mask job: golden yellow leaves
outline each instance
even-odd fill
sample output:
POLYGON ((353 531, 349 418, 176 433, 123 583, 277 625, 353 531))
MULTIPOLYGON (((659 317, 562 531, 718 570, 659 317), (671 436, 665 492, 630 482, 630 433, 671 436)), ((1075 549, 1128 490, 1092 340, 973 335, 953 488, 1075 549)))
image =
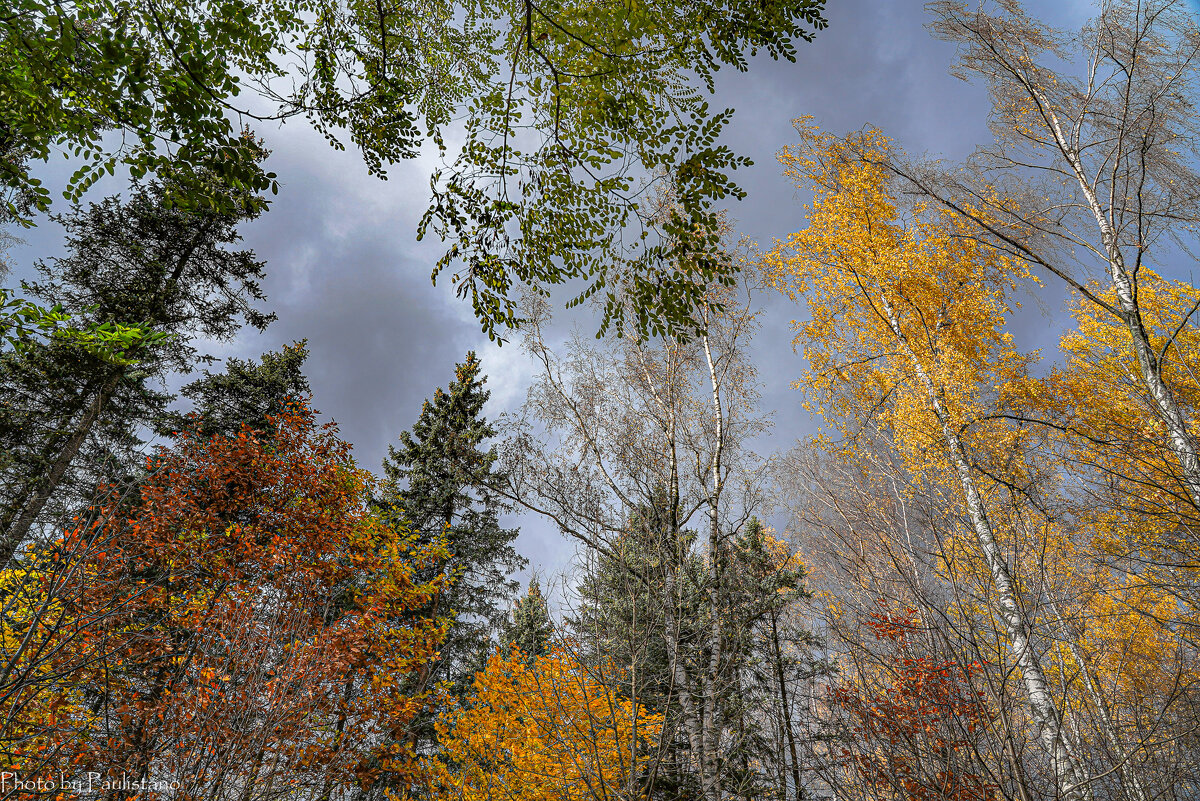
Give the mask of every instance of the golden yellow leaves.
MULTIPOLYGON (((1080 523, 1091 533, 1091 544, 1106 557, 1138 560, 1144 572, 1166 583, 1181 586, 1193 584, 1200 565, 1193 557, 1195 516, 1163 421, 1149 403, 1128 325, 1092 304, 1077 303, 1072 310, 1077 326, 1061 339, 1064 363, 1039 382, 1027 382, 1025 404, 1057 432, 1055 446, 1060 466, 1090 486, 1091 499, 1079 509, 1080 523)), ((1189 428, 1194 430, 1200 394, 1196 355, 1200 337, 1191 322, 1200 293, 1188 284, 1167 280, 1143 268, 1139 283, 1140 324, 1151 341, 1158 363, 1153 367, 1162 375, 1189 428)), ((1114 292, 1093 288, 1102 300, 1113 302, 1114 292)))
POLYGON ((657 740, 663 720, 619 695, 610 680, 611 666, 587 666, 561 647, 529 664, 522 652, 496 653, 476 679, 474 696, 465 707, 446 714, 438 728, 445 755, 430 770, 437 798, 471 801, 579 801, 586 799, 635 797, 634 789, 649 757, 649 746, 657 740))
POLYGON ((1163 402, 1147 388, 1146 374, 1158 374, 1193 432, 1200 400, 1200 336, 1191 319, 1200 308, 1200 290, 1141 269, 1136 281, 1138 320, 1109 317, 1122 307, 1111 291, 1089 286, 1090 302, 1074 307, 1075 328, 1061 340, 1063 363, 1041 378, 1031 371, 1040 354, 1019 351, 1006 330, 1016 288, 1036 281, 1025 264, 992 247, 977 236, 989 208, 1014 210, 1016 201, 982 190, 979 207, 953 216, 905 199, 891 183, 889 140, 872 130, 839 140, 800 122, 801 143, 780 154, 787 175, 813 194, 806 225, 761 257, 765 278, 780 291, 807 304, 808 318, 794 325, 809 366, 801 383, 809 403, 843 436, 838 443, 821 437, 816 444, 873 480, 880 460, 895 478, 898 506, 919 493, 941 527, 919 555, 954 600, 945 602, 946 624, 971 632, 971 642, 999 666, 1008 661, 1005 644, 1016 633, 1045 644, 1047 661, 1058 660, 1054 703, 1069 711, 1107 698, 1114 719, 1103 725, 1136 728, 1134 710, 1167 709, 1180 688, 1195 683, 1198 668, 1180 633, 1200 620, 1200 563, 1195 554, 1196 513, 1160 408, 1163 402), (997 564, 1023 608, 1021 625, 997 625, 997 564), (1154 354, 1137 353, 1130 333, 1144 330, 1154 354))
POLYGON ((913 471, 935 473, 946 471, 943 440, 926 390, 915 374, 923 372, 940 391, 942 406, 953 425, 979 441, 1008 447, 1014 429, 988 417, 996 390, 1025 372, 1030 358, 1018 354, 1004 328, 1012 288, 1029 277, 1027 266, 979 243, 959 218, 941 214, 921 204, 905 206, 898 200, 885 165, 890 141, 872 129, 845 140, 818 132, 803 121, 797 121, 802 143, 782 151, 785 174, 814 193, 806 228, 787 237, 762 258, 767 281, 787 295, 806 299, 809 319, 796 325, 795 346, 803 348, 810 365, 803 381, 810 403, 820 407, 850 442, 861 433, 892 432, 913 471))
POLYGON ((1195 665, 1184 667, 1179 662, 1179 640, 1165 623, 1176 618, 1178 613, 1172 598, 1159 587, 1154 586, 1137 576, 1131 575, 1094 599, 1089 610, 1091 623, 1081 643, 1094 662, 1097 678, 1111 694, 1115 703, 1134 703, 1136 698, 1152 694, 1168 694, 1177 686, 1191 686, 1199 677, 1195 665))

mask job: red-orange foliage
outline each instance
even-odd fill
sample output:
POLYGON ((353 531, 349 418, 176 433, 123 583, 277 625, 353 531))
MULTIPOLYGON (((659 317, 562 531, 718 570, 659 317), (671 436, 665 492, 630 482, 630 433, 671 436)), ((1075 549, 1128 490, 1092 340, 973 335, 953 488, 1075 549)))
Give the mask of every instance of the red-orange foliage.
POLYGON ((835 687, 830 698, 834 706, 845 714, 851 735, 849 744, 842 748, 843 764, 851 778, 850 783, 874 798, 898 797, 915 801, 991 801, 997 797, 998 787, 979 774, 972 750, 973 736, 988 724, 987 709, 970 688, 970 677, 982 667, 976 662, 965 667, 928 654, 920 654, 911 640, 918 624, 916 609, 906 609, 898 616, 885 611, 870 614, 863 623, 876 639, 890 645, 886 663, 871 676, 862 676, 860 686, 835 687))
POLYGON ((105 780, 133 786, 111 797, 248 798, 279 793, 328 798, 353 785, 369 786, 382 778, 394 786, 408 782, 415 762, 402 734, 423 701, 405 693, 405 678, 430 659, 445 632, 443 623, 415 615, 442 587, 414 580, 414 568, 445 555, 385 525, 369 511, 370 485, 330 426, 318 429, 308 408, 295 404, 275 422, 277 429, 267 436, 245 429, 237 437, 204 439, 188 434, 149 462, 149 475, 133 508, 115 500, 94 517, 99 522, 67 533, 62 546, 87 537, 99 543, 76 578, 85 591, 64 592, 74 619, 91 621, 77 637, 75 650, 102 656, 83 666, 73 662, 64 681, 85 689, 61 742, 40 745, 59 748, 70 739, 70 764, 76 778, 97 771, 102 778, 84 782, 99 796, 105 780))

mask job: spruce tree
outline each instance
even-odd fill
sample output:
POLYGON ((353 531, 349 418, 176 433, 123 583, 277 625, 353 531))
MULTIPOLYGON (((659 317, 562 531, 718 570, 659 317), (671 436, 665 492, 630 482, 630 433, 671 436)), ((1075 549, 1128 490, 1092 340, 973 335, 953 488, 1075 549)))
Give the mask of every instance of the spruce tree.
POLYGON ((434 614, 454 619, 428 680, 450 682, 453 692, 461 696, 493 647, 493 637, 507 621, 506 604, 518 586, 507 575, 524 567, 525 561, 511 546, 519 531, 500 527, 499 516, 510 509, 494 489, 505 477, 496 467, 497 453, 484 443, 497 433, 483 416, 483 407, 491 394, 483 388, 487 378, 480 374, 480 360, 471 351, 456 368, 456 379, 425 402, 414 426, 399 436, 399 447, 391 447, 383 466, 386 483, 380 506, 397 521, 406 521, 411 531, 425 542, 444 535, 450 556, 446 563, 436 567, 454 578, 449 588, 436 600, 434 614))
POLYGON ((541 592, 539 583, 536 577, 531 580, 527 593, 519 599, 514 606, 511 618, 506 624, 501 634, 501 643, 522 651, 530 660, 548 654, 554 630, 547 603, 541 592))
POLYGON ((665 716, 667 733, 662 743, 663 757, 656 770, 651 798, 657 801, 676 801, 700 797, 699 783, 688 767, 691 763, 688 740, 680 722, 680 688, 672 676, 672 659, 703 660, 705 637, 702 612, 703 600, 697 579, 705 573, 703 561, 695 551, 696 531, 675 526, 669 496, 661 489, 653 492, 651 501, 630 511, 620 534, 611 542, 608 552, 589 551, 577 584, 578 599, 574 614, 566 619, 567 627, 580 644, 585 661, 595 666, 609 662, 628 678, 621 691, 653 713, 665 716), (679 630, 680 649, 674 653, 668 638, 665 603, 671 603, 679 630), (665 590, 668 572, 673 573, 675 593, 671 598, 665 590))
POLYGON ((68 255, 36 264, 43 279, 23 285, 30 299, 48 307, 57 305, 79 325, 131 324, 168 336, 135 347, 129 355, 134 364, 113 364, 71 339, 54 338, 0 354, 0 556, 0 568, 18 552, 30 533, 86 503, 98 482, 123 482, 140 469, 143 432, 160 424, 172 397, 161 389, 163 378, 209 360, 196 342, 201 339, 229 341, 247 324, 262 330, 274 317, 259 310, 264 265, 250 250, 238 249, 238 226, 261 213, 262 201, 241 190, 228 194, 225 211, 180 208, 170 203, 171 185, 136 183, 128 197, 113 196, 55 219, 65 227, 68 255))
POLYGON ((607 553, 590 552, 579 576, 577 606, 566 622, 591 662, 612 661, 637 679, 632 691, 636 701, 656 713, 666 713, 670 698, 679 691, 671 685, 669 649, 663 634, 666 625, 663 608, 667 570, 675 572, 675 616, 685 630, 680 632, 681 640, 691 643, 702 641, 703 633, 699 628, 700 596, 693 577, 703 572, 703 564, 693 551, 696 535, 690 528, 673 533, 668 498, 657 492, 652 502, 630 512, 624 528, 607 553))
MULTIPOLYGON (((182 389, 181 394, 192 402, 200 434, 204 437, 236 435, 244 424, 257 431, 269 431, 272 427, 267 418, 279 415, 289 402, 307 399, 312 392, 307 377, 303 372, 303 365, 308 355, 305 339, 277 351, 264 353, 259 361, 227 358, 224 372, 214 374, 206 371, 204 377, 190 383, 182 389)), ((176 413, 167 416, 158 428, 165 434, 184 429, 191 425, 187 415, 176 413)))

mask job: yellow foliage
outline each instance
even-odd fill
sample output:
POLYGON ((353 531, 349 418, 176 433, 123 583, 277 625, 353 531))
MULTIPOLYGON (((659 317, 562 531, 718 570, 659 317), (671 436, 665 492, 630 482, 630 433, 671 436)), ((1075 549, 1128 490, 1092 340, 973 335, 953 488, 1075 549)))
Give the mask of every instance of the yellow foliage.
POLYGON ((935 386, 948 422, 975 454, 1012 454, 1023 431, 993 412, 1010 386, 1023 380, 1033 356, 1018 353, 1003 325, 1011 310, 1008 297, 1017 282, 1032 279, 1026 265, 980 243, 959 216, 940 213, 923 205, 902 208, 896 199, 882 163, 889 152, 889 139, 872 130, 845 141, 796 123, 803 141, 780 154, 787 176, 814 192, 808 227, 779 242, 762 260, 767 281, 794 299, 802 295, 808 303, 809 321, 792 323, 798 332, 793 344, 803 348, 810 366, 799 386, 807 390, 810 402, 843 434, 842 455, 851 455, 856 437, 888 433, 914 475, 928 477, 952 498, 959 496, 953 482, 939 481, 951 473, 944 436, 919 371, 935 386))
MULTIPOLYGON (((1200 563, 1194 544, 1198 522, 1164 426, 1149 402, 1126 321, 1111 318, 1098 304, 1078 302, 1073 313, 1078 326, 1061 341, 1066 363, 1041 380, 1030 374, 1038 353, 1019 353, 1005 328, 1016 286, 1034 280, 1026 264, 980 242, 976 222, 987 221, 986 208, 1011 208, 1012 202, 989 197, 966 216, 903 201, 891 185, 889 140, 874 130, 842 140, 800 123, 801 143, 780 154, 788 176, 813 193, 807 227, 775 245, 761 260, 766 280, 793 299, 805 298, 809 317, 793 324, 809 365, 798 386, 841 439, 819 438, 818 445, 871 476, 880 440, 895 448, 909 493, 920 493, 954 517, 966 518, 965 491, 958 470, 969 471, 992 534, 1008 565, 1018 597, 1032 599, 1026 612, 1030 627, 1050 645, 1051 678, 1065 710, 1091 710, 1097 691, 1111 708, 1113 726, 1134 731, 1153 723, 1200 678, 1181 632, 1200 623, 1200 563)), ((1164 379, 1194 431, 1200 407, 1200 332, 1188 322, 1200 304, 1200 289, 1142 270, 1138 288, 1142 319, 1164 379)), ((967 625, 995 675, 1008 675, 1004 627, 995 625, 986 603, 995 575, 982 561, 977 535, 952 525, 938 534, 935 569, 957 590, 946 614, 967 625)), ((1092 291, 1117 307, 1114 297, 1095 285, 1092 291)))
MULTIPOLYGON (((1031 389, 1030 404, 1061 426, 1063 455, 1068 465, 1102 490, 1106 502, 1085 511, 1102 552, 1127 555, 1132 549, 1154 563, 1165 548, 1175 553, 1163 561, 1179 563, 1179 551, 1192 551, 1186 540, 1178 542, 1179 526, 1195 522, 1163 422, 1148 404, 1128 327, 1092 304, 1079 301, 1073 310, 1078 327, 1063 337, 1061 344, 1066 364, 1031 389)), ((1200 332, 1187 321, 1200 299, 1200 291, 1186 283, 1167 280, 1143 268, 1138 290, 1142 324, 1160 358, 1162 375, 1193 430, 1200 399, 1200 332)), ((1114 292, 1094 291, 1109 302, 1114 302, 1114 292)), ((1192 570, 1200 566, 1193 557, 1192 570)))
POLYGON ((1174 620, 1178 614, 1173 599, 1160 588, 1147 584, 1137 576, 1129 576, 1109 591, 1098 595, 1091 604, 1089 628, 1080 644, 1093 660, 1095 672, 1106 693, 1111 693, 1116 704, 1133 703, 1148 696, 1167 697, 1178 686, 1192 686, 1200 678, 1195 665, 1182 666, 1179 661, 1181 640, 1165 623, 1174 620))
MULTIPOLYGON (((0 570, 0 672, 3 676, 0 691, 9 720, 0 737, 0 760, 11 770, 19 770, 28 775, 38 775, 50 766, 45 760, 62 748, 64 736, 71 738, 78 723, 95 717, 86 710, 83 687, 76 683, 62 682, 53 659, 60 650, 75 647, 69 633, 73 622, 62 603, 45 591, 44 585, 56 577, 53 571, 42 572, 35 567, 0 570)), ((38 564, 37 552, 30 551, 25 560, 32 565, 38 564)))
POLYGON ((584 799, 633 798, 632 792, 649 758, 649 750, 659 735, 663 720, 620 696, 562 648, 528 663, 521 651, 495 654, 475 680, 475 693, 466 706, 449 712, 437 725, 444 751, 442 759, 429 767, 436 798, 470 801, 580 801, 584 799))

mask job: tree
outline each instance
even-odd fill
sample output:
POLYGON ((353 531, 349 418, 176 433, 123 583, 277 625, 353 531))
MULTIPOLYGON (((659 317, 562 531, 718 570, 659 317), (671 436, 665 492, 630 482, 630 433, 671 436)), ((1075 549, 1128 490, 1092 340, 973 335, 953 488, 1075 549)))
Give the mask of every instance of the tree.
POLYGON ((564 650, 558 647, 526 664, 527 656, 518 650, 494 655, 476 679, 474 692, 462 708, 449 710, 437 726, 445 760, 432 763, 436 798, 471 800, 503 799, 509 801, 586 801, 636 796, 639 780, 649 761, 648 750, 657 737, 662 720, 623 697, 564 650))
MULTIPOLYGON (((1182 554, 1191 553, 1196 517, 1175 455, 1164 443, 1165 427, 1141 394, 1136 355, 1130 351, 1125 326, 1079 298, 1071 308, 1077 325, 1061 338, 1062 361, 1042 380, 1031 383, 1019 418, 1050 432, 1047 450, 1057 470, 1070 481, 1064 503, 1078 528, 1090 533, 1088 554, 1094 565, 1078 604, 1066 604, 1055 613, 1066 632, 1063 660, 1071 666, 1069 680, 1086 707, 1080 714, 1095 724, 1098 740, 1106 743, 1135 799, 1148 798, 1153 784, 1180 788, 1196 781, 1187 757, 1174 746, 1173 736, 1194 726, 1196 711, 1189 698, 1197 667, 1188 634, 1200 610, 1195 565, 1182 554), (1151 647, 1157 656, 1147 660, 1138 654, 1141 647, 1151 647), (1121 655, 1114 663, 1103 651, 1121 655), (1131 645, 1115 645, 1123 635, 1131 645)), ((1138 298, 1144 326, 1161 343, 1160 332, 1171 331, 1173 357, 1162 362, 1161 373, 1191 425, 1200 396, 1194 373, 1196 330, 1187 320, 1198 294, 1194 286, 1164 279, 1143 267, 1138 298)), ((1112 291, 1094 287, 1100 297, 1112 297, 1112 291)))
POLYGON ((261 329, 274 317, 254 307, 264 297, 259 287, 263 266, 250 251, 228 249, 238 241, 237 224, 258 214, 254 206, 244 203, 248 193, 234 193, 230 199, 241 211, 167 208, 168 187, 155 183, 138 188, 127 201, 112 197, 60 219, 68 234, 69 256, 38 265, 46 280, 28 285, 33 297, 57 305, 84 324, 121 325, 134 321, 156 333, 153 339, 141 339, 115 362, 72 338, 52 338, 22 351, 2 353, 0 375, 8 401, 0 412, 0 435, 4 442, 0 562, 7 565, 42 515, 52 496, 65 482, 86 497, 96 482, 119 478, 107 464, 120 455, 128 467, 139 424, 153 426, 170 398, 151 384, 172 370, 188 372, 201 355, 192 342, 198 336, 228 340, 244 322, 261 329), (71 477, 81 461, 100 470, 71 477))
MULTIPOLYGON (((840 422, 848 434, 822 438, 783 459, 784 475, 794 484, 793 523, 827 608, 818 607, 826 644, 842 678, 890 675, 891 653, 860 624, 878 612, 882 597, 890 609, 919 609, 920 652, 970 672, 973 692, 987 705, 990 725, 967 736, 977 767, 970 772, 987 778, 1004 798, 1037 799, 1058 791, 1039 745, 1019 670, 994 609, 994 585, 972 544, 973 534, 948 494, 945 479, 914 476, 900 443, 916 420, 911 410, 895 420, 890 409, 840 422)), ((1055 438, 1042 436, 1026 441, 1036 452, 1006 449, 1008 465, 981 459, 976 462, 1004 553, 1016 576, 1048 681, 1098 797, 1133 799, 1193 787, 1196 777, 1190 754, 1194 721, 1195 654, 1185 642, 1192 624, 1150 569, 1128 576, 1113 570, 1104 554, 1112 536, 1152 534, 1101 498, 1075 497, 1079 484, 1060 471, 1073 463, 1058 456, 1055 438), (1013 479, 1012 462, 1036 465, 1042 477, 1015 488, 1015 499, 984 477, 1013 479)), ((847 780, 837 742, 809 740, 818 774, 835 787, 847 780)), ((880 411, 903 394, 869 380, 881 394, 866 408, 880 411)), ((871 679, 865 696, 881 695, 888 683, 871 679)), ((1023 405, 1004 403, 1001 412, 1020 416, 1023 405)), ((833 733, 844 731, 845 719, 825 721, 833 733)), ((866 378, 852 360, 842 373, 866 378)), ((1087 406, 1103 404, 1104 394, 1088 395, 1087 406)))
POLYGON ((624 696, 664 716, 663 739, 641 791, 658 798, 752 796, 772 761, 752 751, 763 718, 776 712, 777 690, 760 697, 770 685, 750 677, 768 647, 763 626, 771 604, 760 592, 779 588, 754 579, 751 555, 741 540, 765 501, 763 464, 749 449, 749 440, 768 426, 755 408, 756 378, 746 350, 755 325, 744 285, 734 289, 710 285, 713 300, 702 312, 703 332, 692 338, 625 339, 607 346, 590 345, 576 337, 554 352, 544 338, 545 304, 532 297, 527 310, 526 348, 541 365, 541 374, 506 440, 507 498, 547 517, 585 547, 581 596, 572 624, 585 660, 608 658, 621 670, 624 696), (755 703, 769 697, 770 707, 755 703))
POLYGON ((501 528, 498 517, 508 509, 494 488, 506 478, 496 464, 496 449, 485 449, 485 442, 497 433, 481 413, 490 393, 483 388, 487 377, 480 375, 481 363, 470 351, 446 390, 438 389, 431 401, 426 401, 412 431, 401 432, 399 447, 391 446, 383 466, 386 480, 379 502, 390 518, 406 526, 426 542, 444 539, 449 557, 436 568, 454 581, 436 601, 433 616, 448 615, 455 620, 440 651, 432 680, 447 680, 460 695, 493 648, 492 637, 506 622, 506 601, 517 585, 506 577, 526 564, 512 546, 518 530, 501 528))
POLYGON ((695 759, 680 721, 683 712, 674 682, 672 640, 666 636, 668 621, 679 621, 676 637, 682 642, 704 643, 703 600, 696 586, 704 568, 695 554, 695 531, 681 532, 683 554, 678 554, 667 534, 670 530, 664 492, 652 504, 632 511, 622 532, 604 540, 604 548, 587 549, 575 569, 575 598, 565 622, 581 661, 594 669, 608 664, 620 670, 622 696, 634 700, 652 714, 662 716, 664 723, 645 782, 645 796, 657 799, 687 798, 699 792, 700 781, 694 768, 695 759), (663 588, 671 572, 682 577, 674 598, 666 598, 663 588), (668 611, 662 606, 672 601, 677 609, 668 611))
MULTIPOLYGON (((1070 364, 1021 417, 1026 425, 1048 428, 1057 439, 1064 472, 1080 490, 1071 502, 1087 518, 1101 521, 1095 553, 1115 569, 1110 591, 1119 598, 1125 573, 1157 572, 1155 582, 1187 608, 1195 580, 1178 572, 1179 553, 1195 551, 1200 469, 1195 433, 1195 397, 1188 345, 1194 338, 1195 291, 1153 272, 1194 253, 1200 198, 1196 159, 1200 135, 1195 108, 1200 49, 1193 8, 1183 1, 1107 2, 1077 35, 1059 31, 1031 17, 1016 1, 972 9, 954 1, 932 4, 934 34, 960 46, 959 75, 984 80, 992 92, 994 145, 979 149, 964 169, 952 170, 890 158, 881 163, 910 190, 962 220, 967 233, 993 249, 1024 259, 1032 269, 1069 287, 1080 328, 1064 348, 1070 364)), ((1131 798, 1148 798, 1147 779, 1121 768, 1131 798)), ((1168 630, 1189 626, 1186 613, 1161 624, 1168 630)), ((1113 762, 1127 767, 1131 760, 1118 743, 1113 762)), ((1173 787, 1180 780, 1168 770, 1159 781, 1173 787)), ((1099 703, 1092 703, 1098 721, 1108 716, 1099 703)), ((1119 741, 1116 720, 1105 736, 1119 741)), ((1178 701, 1164 699, 1163 714, 1178 701)))
POLYGON ((882 666, 859 671, 831 692, 830 702, 845 717, 846 739, 836 745, 849 778, 839 794, 857 791, 863 799, 892 798, 920 801, 991 801, 999 797, 999 787, 991 781, 986 768, 979 765, 975 742, 992 717, 971 686, 971 675, 982 667, 976 662, 964 668, 955 661, 942 660, 935 654, 924 653, 915 640, 921 623, 915 609, 906 609, 900 614, 890 614, 882 601, 880 610, 861 623, 874 639, 888 642, 892 647, 882 666))
MULTIPOLYGON (((180 393, 192 402, 196 428, 201 436, 233 436, 245 425, 256 431, 268 431, 271 427, 270 418, 279 416, 291 401, 308 398, 312 391, 302 369, 308 354, 305 339, 277 351, 263 354, 259 362, 231 358, 226 361, 224 372, 215 374, 205 371, 204 377, 185 386, 180 393)), ((189 428, 188 415, 174 414, 167 417, 158 427, 165 433, 189 428)))
MULTIPOLYGON (((1022 258, 1070 288, 1080 328, 1063 342, 1069 363, 1025 417, 1026 425, 1047 426, 1058 440, 1064 471, 1080 490, 1071 501, 1086 519, 1099 522, 1096 551, 1114 570, 1106 591, 1114 598, 1127 597, 1125 574, 1150 573, 1149 583, 1175 596, 1179 611, 1158 623, 1169 640, 1189 626, 1195 579, 1180 572, 1178 554, 1195 551, 1200 465, 1195 437, 1195 388, 1190 366, 1195 290, 1151 271, 1193 253, 1200 206, 1195 96, 1200 69, 1200 39, 1189 3, 1165 1, 1107 3, 1077 35, 1066 35, 1030 17, 1016 2, 975 12, 955 3, 935 4, 934 34, 960 45, 962 76, 982 76, 992 91, 995 145, 978 151, 967 170, 918 169, 892 159, 891 168, 912 188, 965 221, 983 243, 1022 258)), ((1085 648, 1070 655, 1084 677, 1079 689, 1092 698, 1093 716, 1103 726, 1131 798, 1152 798, 1152 783, 1185 787, 1188 773, 1169 766, 1171 748, 1138 754, 1143 739, 1106 708, 1096 665, 1091 665, 1085 648)), ((1157 721, 1173 718, 1182 705, 1175 693, 1158 697, 1157 721)), ((1176 646, 1178 678, 1188 673, 1187 648, 1176 646)), ((1065 614, 1067 627, 1079 632, 1087 626, 1065 614)))
POLYGON ((515 603, 512 613, 511 620, 504 625, 500 635, 501 644, 510 646, 531 658, 536 658, 546 655, 551 647, 554 628, 547 603, 541 592, 539 582, 535 577, 530 583, 527 593, 515 603))
MULTIPOLYGON (((1077 324, 1061 338, 1060 351, 1065 359, 1044 380, 1030 386, 1024 419, 1053 431, 1060 469, 1076 478, 1084 489, 1074 503, 1098 533, 1096 544, 1115 568, 1158 575, 1164 587, 1172 587, 1183 608, 1195 609, 1194 577, 1188 579, 1181 554, 1191 551, 1196 518, 1177 457, 1164 441, 1165 427, 1141 394, 1135 354, 1129 351, 1126 327, 1081 298, 1070 307, 1077 324)), ((1173 354, 1161 364, 1160 375, 1171 384, 1176 403, 1192 426, 1200 400, 1200 387, 1194 375, 1198 331, 1187 321, 1200 293, 1188 283, 1168 280, 1143 267, 1139 291, 1142 324, 1158 345, 1173 354), (1172 332, 1168 347, 1165 332, 1172 332)), ((1099 296, 1111 298, 1113 293, 1096 287, 1099 296)))
POLYGON ((37 559, 26 558, 21 565, 0 571, 0 706, 5 715, 0 727, 0 760, 20 777, 52 776, 87 743, 88 733, 79 729, 79 722, 90 718, 86 682, 78 680, 77 670, 104 657, 104 648, 96 649, 94 642, 85 642, 81 633, 97 621, 73 615, 73 593, 69 589, 98 544, 94 539, 60 551, 47 550, 37 559))
POLYGON ((1142 303, 1150 277, 1145 267, 1158 259, 1169 259, 1172 243, 1188 249, 1200 214, 1200 179, 1194 167, 1200 133, 1194 98, 1200 71, 1200 40, 1190 8, 1182 0, 1124 1, 1103 4, 1100 14, 1076 36, 1068 36, 1028 16, 1017 2, 1004 2, 997 11, 971 10, 959 2, 935 2, 933 33, 960 46, 959 75, 983 77, 992 91, 995 146, 978 150, 968 170, 949 172, 920 169, 889 158, 888 168, 929 199, 963 220, 972 236, 1063 281, 1095 314, 1119 325, 1127 339, 1123 344, 1137 367, 1137 394, 1162 427, 1162 448, 1173 455, 1190 507, 1200 507, 1200 460, 1188 417, 1169 374, 1178 350, 1171 345, 1186 325, 1173 332, 1155 330, 1142 303), (1079 275, 1102 274, 1103 283, 1094 287, 1079 275))
POLYGON ((273 421, 272 431, 203 438, 189 432, 151 461, 149 477, 131 504, 114 495, 90 521, 66 533, 45 555, 59 562, 85 542, 91 544, 66 584, 25 583, 28 592, 54 592, 50 602, 71 621, 40 646, 46 669, 16 690, 5 734, 26 731, 16 757, 25 762, 45 746, 59 755, 58 764, 46 766, 54 781, 97 773, 106 781, 125 782, 110 797, 159 796, 170 785, 176 798, 253 797, 285 792, 326 799, 338 788, 367 788, 384 779, 402 784, 416 777, 414 757, 400 738, 382 736, 403 731, 422 704, 403 690, 408 677, 432 658, 445 626, 415 613, 442 589, 442 578, 424 582, 415 575, 427 561, 443 558, 437 545, 417 545, 404 531, 386 525, 370 511, 370 486, 330 427, 318 430, 307 408, 295 404, 273 421), (45 701, 62 697, 75 705, 73 712, 45 701))
MULTIPOLYGON (((578 567, 577 602, 567 623, 585 664, 618 666, 628 686, 624 693, 667 721, 646 792, 653 798, 688 798, 700 791, 701 781, 694 764, 698 758, 679 722, 684 714, 671 660, 688 659, 688 672, 704 670, 711 634, 706 628, 708 614, 705 586, 708 570, 696 548, 696 532, 684 531, 685 554, 673 556, 663 539, 665 511, 661 508, 636 510, 622 535, 578 567), (670 569, 676 573, 675 612, 665 612, 662 588, 670 569), (679 654, 675 654, 663 632, 669 618, 678 621, 679 654)), ((720 605, 729 663, 715 683, 719 693, 715 717, 723 727, 721 786, 731 798, 756 798, 778 787, 782 800, 804 793, 796 738, 801 735, 794 694, 798 674, 813 666, 799 664, 813 643, 809 631, 786 620, 798 601, 807 596, 802 586, 803 568, 786 546, 752 518, 730 544, 720 571, 720 605)))
POLYGON ((817 643, 806 621, 796 619, 797 604, 811 597, 804 583, 808 571, 792 548, 753 517, 732 547, 733 569, 728 572, 727 606, 736 611, 732 615, 746 642, 741 647, 756 656, 745 672, 742 695, 748 711, 758 704, 772 713, 758 719, 751 711, 745 715, 760 731, 755 739, 744 734, 743 759, 751 757, 779 765, 776 780, 781 801, 791 796, 800 801, 805 793, 800 743, 805 724, 800 720, 802 705, 796 685, 808 682, 827 671, 811 653, 817 643), (767 729, 773 730, 773 741, 766 740, 767 729))
MULTIPOLYGON (((703 284, 729 280, 737 265, 718 259, 710 232, 718 203, 744 195, 730 174, 750 162, 717 141, 731 111, 711 112, 705 99, 721 66, 744 70, 756 52, 794 61, 797 43, 825 27, 824 0, 742 0, 637 4, 518 0, 501 4, 442 0, 419 8, 392 0, 368 4, 336 0, 205 1, 201 3, 19 0, 13 12, 0 18, 0 159, 1 182, 45 207, 50 197, 26 165, 63 149, 84 160, 67 189, 74 200, 102 174, 124 163, 137 178, 151 170, 172 181, 174 202, 216 209, 228 199, 201 176, 217 175, 226 187, 275 188, 274 176, 259 169, 249 135, 236 129, 234 119, 271 121, 304 115, 338 149, 349 137, 375 175, 433 145, 445 152, 448 127, 465 121, 465 145, 433 179, 433 199, 418 231, 437 233, 448 245, 433 274, 450 273, 460 296, 469 298, 483 329, 493 337, 515 323, 518 292, 573 283, 576 301, 598 294, 608 297, 601 327, 633 325, 640 333, 687 330, 703 284), (679 207, 665 216, 642 198, 668 182, 678 191, 679 207), (638 313, 628 318, 620 295, 633 296, 638 313), (113 127, 126 136, 102 138, 113 127)), ((8 203, 8 214, 21 213, 18 197, 8 203)))
MULTIPOLYGON (((959 755, 1004 798, 1029 800, 1053 797, 1059 789, 1030 719, 1027 695, 1001 621, 994 613, 992 580, 972 547, 973 535, 958 507, 948 501, 944 483, 932 483, 913 475, 896 440, 898 433, 877 417, 864 415, 850 449, 831 433, 799 444, 779 462, 781 498, 792 514, 787 526, 802 547, 814 595, 820 602, 805 609, 820 622, 810 624, 822 632, 821 653, 833 669, 807 685, 797 682, 797 696, 808 703, 799 748, 811 772, 810 786, 820 792, 874 796, 851 769, 844 752, 877 754, 880 761, 890 752, 879 742, 869 749, 851 730, 850 720, 829 694, 842 686, 862 700, 884 695, 903 668, 892 639, 879 639, 866 623, 882 615, 912 620, 905 610, 914 609, 920 623, 908 631, 912 655, 955 665, 955 676, 971 679, 966 688, 987 708, 989 725, 966 734, 955 716, 939 716, 936 725, 970 743, 959 755)), ((1036 537, 1006 539, 1006 555, 1021 569, 1026 597, 1060 597, 1060 589, 1034 572, 1038 561, 1023 557, 1038 546, 1036 537)), ((1058 688, 1053 633, 1039 614, 1038 627, 1049 652, 1047 673, 1058 688)), ((1041 612, 1037 603, 1030 603, 1030 614, 1041 612)))

